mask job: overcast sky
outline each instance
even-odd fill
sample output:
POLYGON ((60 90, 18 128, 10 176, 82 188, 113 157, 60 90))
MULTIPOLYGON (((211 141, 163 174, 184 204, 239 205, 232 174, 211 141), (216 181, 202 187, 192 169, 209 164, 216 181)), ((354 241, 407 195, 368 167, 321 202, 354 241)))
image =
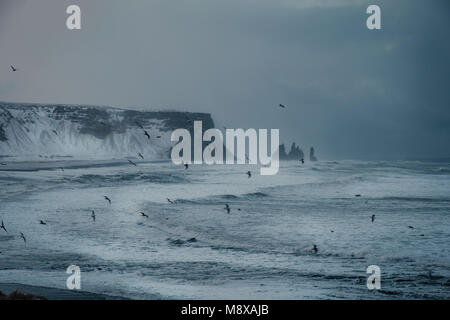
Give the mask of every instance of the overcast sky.
POLYGON ((450 156, 450 0, 411 1, 317 0, 78 0, 0 0, 0 100, 4 101, 107 105, 139 109, 165 109, 210 112, 218 127, 223 125, 232 128, 280 128, 281 143, 298 142, 305 150, 314 145, 319 158, 382 158, 437 157, 450 156), (69 31, 66 27, 66 7, 71 4, 79 4, 82 11, 82 31, 69 31), (371 31, 366 28, 366 7, 371 4, 380 4, 382 29, 371 31), (20 71, 12 73, 9 65, 15 65, 20 71), (288 107, 284 110, 277 107, 280 102, 288 107))

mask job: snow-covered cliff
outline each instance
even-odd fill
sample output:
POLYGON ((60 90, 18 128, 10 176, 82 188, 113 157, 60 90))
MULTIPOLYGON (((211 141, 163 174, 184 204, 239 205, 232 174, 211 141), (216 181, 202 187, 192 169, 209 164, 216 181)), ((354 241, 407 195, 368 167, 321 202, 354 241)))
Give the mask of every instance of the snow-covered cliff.
POLYGON ((204 131, 215 126, 209 114, 203 113, 171 112, 167 111, 140 111, 106 107, 71 105, 25 104, 0 102, 0 155, 17 157, 36 158, 72 157, 82 159, 104 159, 128 157, 135 157, 140 153, 147 159, 153 160, 168 159, 171 147, 170 136, 173 130, 179 128, 185 128, 192 131, 193 120, 202 120, 204 131), (150 140, 145 134, 145 130, 150 134, 150 140))

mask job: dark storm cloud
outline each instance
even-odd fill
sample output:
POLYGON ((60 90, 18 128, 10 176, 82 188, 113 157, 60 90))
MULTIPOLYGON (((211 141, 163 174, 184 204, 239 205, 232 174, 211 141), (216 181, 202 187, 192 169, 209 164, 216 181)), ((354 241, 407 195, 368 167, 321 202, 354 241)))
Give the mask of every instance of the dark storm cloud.
POLYGON ((143 108, 152 107, 211 112, 219 125, 235 127, 280 128, 281 139, 288 143, 295 140, 305 148, 315 145, 319 155, 333 157, 371 157, 376 158, 449 156, 450 124, 450 95, 448 91, 450 6, 448 1, 270 1, 266 0, 216 1, 197 0, 189 1, 64 1, 48 0, 36 1, 14 0, 9 2, 8 13, 0 28, 0 100, 96 104, 143 108), (81 4, 83 23, 82 31, 68 31, 65 27, 65 9, 68 4, 81 4), (366 9, 369 4, 379 4, 382 9, 382 30, 370 31, 365 27, 366 9), (22 72, 13 75, 7 71, 9 64, 18 64, 22 72), (287 110, 277 110, 278 103, 287 104, 287 110))

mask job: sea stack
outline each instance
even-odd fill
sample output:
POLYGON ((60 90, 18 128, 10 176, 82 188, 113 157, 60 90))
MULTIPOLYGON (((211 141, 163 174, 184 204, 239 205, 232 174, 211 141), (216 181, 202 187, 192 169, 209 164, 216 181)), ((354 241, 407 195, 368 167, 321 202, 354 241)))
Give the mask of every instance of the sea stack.
POLYGON ((313 162, 317 161, 318 160, 316 156, 315 157, 315 152, 314 147, 311 147, 310 150, 310 161, 313 162))
POLYGON ((282 160, 297 160, 297 161, 304 158, 304 154, 301 148, 293 142, 289 153, 286 152, 285 145, 281 144, 279 148, 279 159, 282 160))

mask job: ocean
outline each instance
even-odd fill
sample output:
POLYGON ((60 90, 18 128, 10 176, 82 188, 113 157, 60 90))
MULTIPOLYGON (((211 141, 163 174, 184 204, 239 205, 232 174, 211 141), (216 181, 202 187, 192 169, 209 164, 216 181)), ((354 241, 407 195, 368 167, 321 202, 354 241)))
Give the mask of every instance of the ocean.
POLYGON ((167 161, 153 162, 137 161, 137 166, 130 165, 126 160, 96 161, 61 160, 57 161, 10 162, 4 157, 5 165, 0 166, 0 217, 8 231, 0 230, 0 283, 17 283, 58 288, 66 288, 67 266, 74 265, 81 267, 81 290, 135 299, 450 299, 450 162, 398 161, 320 161, 315 163, 292 161, 281 162, 279 174, 272 176, 260 176, 258 166, 242 165, 192 165, 187 169, 167 161), (381 290, 367 289, 367 268, 375 264, 381 269, 381 290), (95 223, 90 215, 93 209, 96 215, 95 223), (26 236, 26 244, 20 236, 21 232, 26 236), (249 169, 253 173, 250 179, 246 173, 249 169), (230 208, 230 214, 225 209, 226 203, 230 208), (316 244, 318 252, 311 250, 316 244), (111 198, 110 205, 104 196, 111 198))

